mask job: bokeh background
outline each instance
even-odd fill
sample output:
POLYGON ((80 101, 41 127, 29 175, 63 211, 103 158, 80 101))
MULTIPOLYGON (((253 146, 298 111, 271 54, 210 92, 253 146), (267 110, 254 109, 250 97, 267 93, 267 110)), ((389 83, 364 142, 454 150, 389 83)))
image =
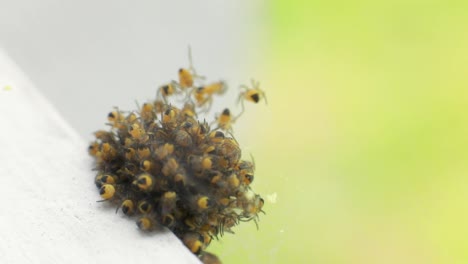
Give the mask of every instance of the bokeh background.
MULTIPOLYGON (((128 99, 151 98, 149 86, 170 74, 186 62, 185 47, 189 41, 194 50, 195 60, 209 77, 225 76, 236 85, 254 77, 260 80, 269 104, 249 105, 245 116, 235 126, 236 137, 244 147, 246 158, 253 154, 257 167, 253 188, 266 198, 265 215, 260 215, 259 230, 252 221, 237 227, 235 235, 226 235, 209 248, 228 263, 468 263, 468 73, 468 3, 464 1, 421 0, 365 1, 333 1, 274 0, 229 2, 205 1, 195 4, 179 1, 164 12, 155 12, 164 18, 153 22, 154 6, 148 4, 146 13, 130 8, 144 19, 125 31, 113 31, 124 46, 116 52, 123 58, 104 62, 99 53, 111 57, 106 48, 113 35, 103 37, 98 33, 85 33, 102 18, 98 11, 92 21, 79 24, 81 13, 72 18, 78 31, 96 41, 97 49, 89 48, 83 62, 58 52, 55 69, 39 67, 51 64, 31 45, 13 41, 27 35, 12 29, 16 18, 10 13, 1 16, 11 24, 2 28, 2 43, 44 92, 85 137, 98 126, 112 105, 134 106, 128 99), (101 105, 99 109, 77 111, 72 115, 59 101, 84 101, 88 97, 86 106, 101 105), (76 92, 82 82, 81 75, 96 92, 76 92), (147 37, 146 24, 158 29, 159 37, 147 37), (46 87, 69 86, 57 96, 46 87), (110 98, 94 95, 102 90, 111 94, 110 98), (190 11, 180 11, 180 3, 188 5, 190 11), (105 68, 121 61, 125 66, 105 68), (136 96, 135 87, 145 87, 136 96), (160 57, 146 51, 158 50, 160 57), (129 35, 135 44, 125 41, 129 35), (93 70, 86 71, 85 63, 93 70), (155 77, 154 72, 165 73, 155 77)), ((57 17, 43 27, 55 28, 54 34, 34 38, 44 49, 59 50, 69 47, 83 48, 74 41, 62 41, 67 31, 53 23, 65 18, 57 17)), ((101 15, 117 23, 129 12, 128 6, 113 7, 110 13, 101 15)), ((34 13, 27 8, 16 8, 25 14, 34 13)), ((86 14, 89 4, 78 10, 86 14)))
POLYGON ((258 165, 255 189, 264 194, 278 193, 277 203, 265 205, 266 216, 261 216, 259 232, 254 225, 239 227, 238 235, 223 240, 223 245, 215 248, 239 264, 245 258, 251 263, 468 263, 468 117, 467 113, 468 101, 468 3, 463 1, 406 1, 270 1, 272 39, 266 64, 267 70, 264 88, 268 93, 270 117, 258 116, 251 123, 257 127, 250 130, 252 140, 258 140, 254 154, 258 165))

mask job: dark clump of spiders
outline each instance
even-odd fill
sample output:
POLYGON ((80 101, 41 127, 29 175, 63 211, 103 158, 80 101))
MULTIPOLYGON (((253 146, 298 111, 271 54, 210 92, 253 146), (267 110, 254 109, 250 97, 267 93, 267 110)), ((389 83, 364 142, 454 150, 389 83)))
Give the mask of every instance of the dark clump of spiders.
MULTIPOLYGON (((192 68, 179 70, 179 82, 174 81, 159 88, 157 99, 144 104, 135 111, 126 112, 116 109, 108 114, 110 131, 102 130, 95 132, 96 140, 89 146, 89 152, 94 158, 97 172, 95 183, 101 196, 104 200, 115 204, 125 215, 136 216, 138 227, 142 230, 149 231, 159 226, 164 226, 171 230, 192 252, 208 263, 221 263, 215 256, 204 251, 213 238, 217 238, 227 232, 232 233, 232 228, 241 222, 253 220, 256 224, 265 200, 251 190, 255 167, 253 162, 241 159, 241 149, 231 132, 232 118, 228 109, 212 122, 218 125, 214 129, 205 121, 198 120, 197 115, 211 106, 213 95, 226 90, 225 82, 221 82, 195 87, 194 80, 201 79, 192 68), (183 98, 183 107, 177 107, 169 104, 168 97, 177 95, 183 98)), ((253 94, 265 96, 256 86, 252 88, 244 87, 245 91, 240 93, 239 100, 252 101, 247 97, 253 94)), ((244 109, 242 101, 242 113, 244 109)))

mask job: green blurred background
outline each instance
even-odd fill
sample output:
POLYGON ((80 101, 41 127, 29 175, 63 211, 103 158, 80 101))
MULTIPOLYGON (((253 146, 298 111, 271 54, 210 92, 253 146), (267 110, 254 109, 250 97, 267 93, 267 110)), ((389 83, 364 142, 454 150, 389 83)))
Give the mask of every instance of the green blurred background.
POLYGON ((277 203, 267 202, 257 230, 253 222, 238 226, 235 236, 226 234, 221 241, 212 243, 210 250, 220 255, 224 263, 468 263, 468 69, 468 1, 298 1, 275 1, 269 2, 268 19, 271 40, 265 44, 262 86, 268 97, 268 105, 249 106, 251 117, 239 140, 250 147, 246 153, 253 153, 257 164, 254 190, 264 196, 277 193, 277 203))

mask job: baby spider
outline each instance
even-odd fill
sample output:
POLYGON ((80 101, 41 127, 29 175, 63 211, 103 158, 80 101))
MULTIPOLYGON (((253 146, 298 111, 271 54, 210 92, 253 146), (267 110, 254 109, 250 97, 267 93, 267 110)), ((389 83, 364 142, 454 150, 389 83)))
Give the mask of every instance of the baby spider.
POLYGON ((227 86, 225 82, 223 81, 219 81, 217 82, 211 83, 207 85, 202 86, 195 89, 193 91, 194 96, 197 107, 205 107, 205 109, 201 112, 208 112, 210 109, 213 102, 213 96, 214 94, 223 95, 227 90, 227 86))
POLYGON ((242 113, 242 112, 238 115, 235 117, 233 117, 229 109, 225 108, 221 114, 216 116, 216 119, 209 125, 212 126, 213 124, 217 124, 217 126, 214 130, 221 129, 227 132, 232 133, 232 126, 242 113))
POLYGON ((167 103, 167 97, 171 96, 180 92, 178 90, 177 83, 174 81, 171 82, 165 85, 159 87, 157 91, 157 100, 160 100, 162 96, 162 98, 165 103, 167 103))
POLYGON ((179 82, 178 84, 182 90, 193 87, 194 83, 194 79, 200 79, 204 80, 206 78, 197 74, 195 68, 193 67, 191 49, 189 45, 188 51, 189 61, 189 67, 188 69, 184 68, 180 68, 178 73, 179 77, 179 82))
POLYGON ((260 83, 256 81, 253 79, 251 79, 252 87, 248 87, 247 85, 241 85, 240 88, 242 90, 238 98, 238 103, 240 102, 242 105, 242 110, 239 116, 243 113, 245 109, 244 105, 244 101, 249 101, 255 103, 257 103, 263 98, 266 104, 268 104, 267 101, 266 95, 264 91, 260 89, 260 83))

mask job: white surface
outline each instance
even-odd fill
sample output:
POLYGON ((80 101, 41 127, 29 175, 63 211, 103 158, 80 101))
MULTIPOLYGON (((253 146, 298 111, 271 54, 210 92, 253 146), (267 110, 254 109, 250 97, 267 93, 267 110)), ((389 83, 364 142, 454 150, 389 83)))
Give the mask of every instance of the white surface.
MULTIPOLYGON (((199 73, 205 75, 211 80, 225 79, 230 86, 230 96, 226 96, 228 105, 233 105, 238 93, 237 85, 249 82, 252 77, 261 80, 266 87, 270 76, 262 76, 264 63, 262 57, 271 44, 265 39, 269 33, 265 30, 266 13, 269 9, 267 0, 144 0, 140 1, 118 0, 83 0, 75 1, 53 0, 0 0, 0 44, 21 67, 70 124, 84 137, 90 141, 93 131, 103 128, 107 113, 115 106, 129 111, 135 108, 135 100, 142 101, 154 98, 157 86, 176 78, 178 68, 188 66, 187 47, 192 46, 194 65, 199 73)), ((212 112, 220 112, 225 107, 217 99, 212 112)))
POLYGON ((133 218, 129 219, 121 214, 115 214, 115 208, 104 203, 96 203, 100 198, 93 182, 94 174, 91 170, 91 159, 87 155, 87 144, 76 132, 71 129, 14 64, 0 48, 0 189, 0 199, 2 203, 0 214, 0 263, 154 263, 200 263, 171 232, 163 232, 147 234, 138 231, 133 218), (4 90, 5 85, 10 85, 11 91, 4 90))

